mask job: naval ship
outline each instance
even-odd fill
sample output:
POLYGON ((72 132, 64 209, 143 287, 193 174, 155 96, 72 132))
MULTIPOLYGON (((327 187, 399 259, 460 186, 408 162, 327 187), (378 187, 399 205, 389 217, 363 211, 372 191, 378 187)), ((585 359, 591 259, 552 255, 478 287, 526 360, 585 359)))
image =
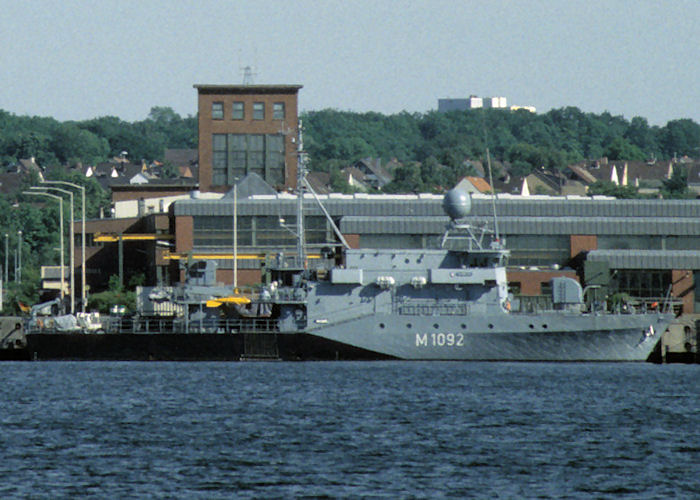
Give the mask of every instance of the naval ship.
POLYGON ((223 288, 218 295, 207 284, 185 286, 175 300, 187 306, 189 322, 185 328, 194 331, 220 331, 245 334, 249 343, 266 338, 268 354, 289 359, 379 357, 416 360, 599 361, 645 361, 675 315, 660 309, 642 311, 627 307, 611 310, 602 303, 586 303, 581 285, 574 278, 560 277, 551 279, 551 296, 534 308, 524 308, 509 294, 506 271, 508 252, 486 227, 474 227, 465 222, 472 204, 469 195, 453 189, 445 196, 443 206, 452 220, 442 239, 440 249, 344 249, 339 254, 325 248, 322 259, 313 270, 296 259, 279 258, 270 267, 270 280, 255 296, 235 295, 223 288))
POLYGON ((216 283, 215 270, 209 261, 191 262, 186 267, 186 282, 178 287, 151 291, 151 301, 169 303, 179 313, 170 318, 138 315, 134 318, 115 318, 104 335, 28 334, 29 350, 36 359, 76 358, 105 359, 365 359, 517 361, 645 361, 674 317, 667 303, 653 309, 633 306, 612 308, 603 301, 588 300, 579 282, 569 277, 552 278, 550 296, 527 307, 509 293, 506 270, 509 253, 498 234, 494 208, 494 229, 470 224, 471 197, 457 188, 445 194, 443 207, 451 220, 435 249, 351 249, 329 216, 339 244, 322 248, 318 259, 308 259, 304 242, 303 215, 304 186, 312 191, 305 178, 305 159, 300 132, 298 142, 299 151, 296 255, 275 254, 265 265, 266 283, 250 293, 216 283))

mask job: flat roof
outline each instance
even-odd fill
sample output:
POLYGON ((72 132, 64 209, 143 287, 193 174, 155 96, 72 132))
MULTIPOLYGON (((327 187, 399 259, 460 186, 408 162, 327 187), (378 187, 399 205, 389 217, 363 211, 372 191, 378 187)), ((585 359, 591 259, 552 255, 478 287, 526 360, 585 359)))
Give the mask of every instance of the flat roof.
POLYGON ((215 94, 224 93, 250 94, 273 93, 296 93, 304 86, 297 84, 274 84, 254 85, 232 84, 196 84, 192 86, 197 89, 199 93, 211 93, 215 94))

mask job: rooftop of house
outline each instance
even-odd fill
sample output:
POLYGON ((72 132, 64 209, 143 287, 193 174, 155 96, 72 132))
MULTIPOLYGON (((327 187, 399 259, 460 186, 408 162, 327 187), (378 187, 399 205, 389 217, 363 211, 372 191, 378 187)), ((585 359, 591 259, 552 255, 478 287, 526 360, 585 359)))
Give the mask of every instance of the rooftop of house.
POLYGON ((470 176, 466 176, 457 184, 460 185, 464 182, 469 182, 478 192, 483 193, 489 193, 492 189, 488 182, 484 179, 480 177, 470 176))
POLYGON ((313 191, 319 194, 327 194, 331 192, 330 185, 331 181, 329 173, 323 172, 309 172, 306 177, 307 182, 310 184, 313 191))
POLYGON ((188 166, 198 163, 198 149, 166 149, 164 155, 164 163, 170 163, 173 165, 178 167, 187 165, 188 166))
POLYGON ((383 167, 382 167, 380 158, 365 158, 355 162, 353 166, 359 169, 365 168, 378 179, 381 186, 387 184, 393 180, 393 175, 383 167))

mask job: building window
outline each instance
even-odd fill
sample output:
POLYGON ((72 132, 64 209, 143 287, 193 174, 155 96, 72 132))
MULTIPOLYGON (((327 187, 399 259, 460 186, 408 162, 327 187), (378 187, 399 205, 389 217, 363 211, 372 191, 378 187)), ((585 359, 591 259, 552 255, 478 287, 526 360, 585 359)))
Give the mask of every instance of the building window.
POLYGON ((282 185, 285 181, 285 145, 283 136, 276 134, 214 134, 212 138, 213 151, 212 162, 212 185, 219 186, 233 185, 236 179, 239 179, 250 173, 256 173, 271 185, 282 185))
POLYGON ((549 266, 553 264, 565 265, 568 261, 570 257, 570 237, 567 235, 507 235, 508 248, 511 252, 509 260, 509 264, 515 266, 549 266))
POLYGON ((213 102, 212 105, 212 119, 218 120, 222 120, 224 117, 224 106, 223 102, 213 102))
POLYGON ((264 120, 265 116, 265 107, 263 102, 256 102, 254 103, 253 104, 253 120, 264 120))
POLYGON ((243 120, 245 116, 244 111, 244 102, 236 101, 234 103, 233 101, 232 112, 232 119, 235 120, 243 120))
POLYGON ((614 282, 617 292, 626 293, 634 297, 653 298, 664 299, 672 282, 671 277, 671 271, 665 270, 637 270, 619 269, 614 272, 614 282))
POLYGON ((285 118, 285 103, 283 102, 276 102, 274 103, 273 104, 273 120, 284 120, 285 118))
MULTIPOLYGON (((194 229, 193 233, 194 245, 201 247, 231 248, 233 239, 233 233, 231 217, 211 216, 198 216, 194 218, 194 229)), ((237 219, 237 233, 238 245, 243 246, 250 246, 252 243, 252 227, 251 225, 252 217, 248 216, 239 216, 237 219)))
MULTIPOLYGON (((237 223, 237 242, 239 247, 272 248, 279 250, 281 248, 294 248, 296 244, 296 237, 287 229, 296 227, 296 218, 293 214, 284 217, 286 228, 280 224, 280 216, 259 216, 238 216, 237 223)), ((203 248, 230 249, 232 244, 233 234, 231 215, 226 216, 194 216, 193 221, 193 243, 195 247, 203 248)), ((324 216, 305 216, 305 235, 307 242, 312 243, 324 244, 330 241, 331 235, 329 225, 324 216)))

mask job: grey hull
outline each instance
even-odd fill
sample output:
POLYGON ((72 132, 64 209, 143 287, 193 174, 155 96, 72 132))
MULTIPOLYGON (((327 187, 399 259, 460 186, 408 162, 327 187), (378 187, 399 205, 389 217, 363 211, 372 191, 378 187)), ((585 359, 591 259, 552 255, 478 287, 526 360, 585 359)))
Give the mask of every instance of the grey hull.
POLYGON ((403 359, 416 360, 501 360, 524 361, 645 361, 674 317, 669 314, 617 315, 570 315, 553 313, 535 315, 507 314, 492 318, 438 317, 410 317, 391 315, 373 315, 337 324, 318 325, 308 332, 314 335, 363 349, 403 359))

